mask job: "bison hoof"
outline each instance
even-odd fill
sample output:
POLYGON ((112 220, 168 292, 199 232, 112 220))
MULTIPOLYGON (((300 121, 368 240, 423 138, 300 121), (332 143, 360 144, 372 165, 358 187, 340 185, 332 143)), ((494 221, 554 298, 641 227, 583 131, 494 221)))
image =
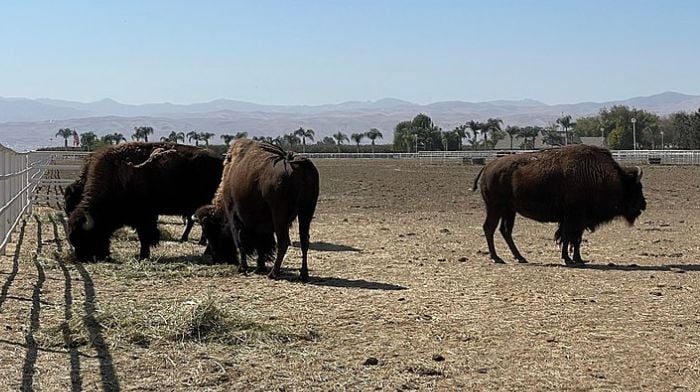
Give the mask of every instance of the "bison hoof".
POLYGON ((505 262, 500 258, 493 258, 493 262, 497 264, 505 264, 505 262))
POLYGON ((589 262, 587 260, 579 259, 574 259, 574 263, 577 264, 584 264, 589 262))
POLYGON ((277 280, 279 279, 278 275, 273 272, 270 272, 267 276, 268 278, 273 280, 277 280))
POLYGON ((308 273, 301 273, 299 278, 300 280, 301 281, 305 283, 309 281, 309 277, 308 273))
POLYGON ((563 259, 566 265, 572 265, 576 263, 572 260, 573 259, 568 258, 565 258, 563 259))
POLYGON ((528 263, 528 261, 523 257, 519 257, 521 258, 517 258, 518 263, 523 263, 521 264, 528 263))

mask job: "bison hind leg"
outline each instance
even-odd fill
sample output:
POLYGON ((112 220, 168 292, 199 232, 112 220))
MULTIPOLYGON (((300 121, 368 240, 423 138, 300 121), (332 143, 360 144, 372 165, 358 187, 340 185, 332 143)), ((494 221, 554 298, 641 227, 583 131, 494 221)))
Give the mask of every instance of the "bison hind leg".
POLYGON ((512 233, 514 225, 516 215, 514 211, 508 211, 501 217, 500 231, 502 235, 513 255, 519 263, 527 263, 527 261, 522 255, 517 248, 512 237, 512 233))
POLYGON ((494 240, 494 234, 501 216, 500 214, 487 206, 487 215, 483 225, 483 228, 487 242, 488 247, 491 259, 496 263, 503 264, 504 262, 497 254, 495 249, 494 240))

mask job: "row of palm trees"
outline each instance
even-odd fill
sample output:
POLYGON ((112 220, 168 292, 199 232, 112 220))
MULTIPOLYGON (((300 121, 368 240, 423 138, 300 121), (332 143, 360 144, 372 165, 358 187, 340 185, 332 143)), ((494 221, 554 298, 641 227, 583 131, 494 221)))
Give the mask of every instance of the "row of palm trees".
MULTIPOLYGON (((68 139, 72 137, 79 138, 81 146, 93 146, 99 142, 103 144, 117 144, 128 141, 124 134, 117 132, 104 135, 100 137, 93 132, 86 132, 79 134, 74 130, 69 128, 61 128, 55 135, 64 138, 64 146, 68 147, 68 139)), ((315 142, 315 133, 313 129, 301 127, 289 133, 276 137, 261 136, 252 138, 253 140, 264 141, 293 148, 302 145, 302 152, 306 152, 307 141, 315 142)), ((359 146, 363 139, 370 138, 373 152, 376 139, 382 139, 383 135, 378 129, 373 128, 363 133, 353 133, 349 136, 343 132, 339 132, 330 137, 326 137, 317 144, 328 144, 337 145, 339 150, 341 145, 352 140, 359 146)), ((198 145, 202 142, 207 146, 215 133, 194 131, 186 132, 171 131, 168 136, 161 137, 159 141, 178 143, 193 142, 198 145)), ((154 134, 154 127, 146 126, 135 127, 131 140, 149 142, 149 136, 154 134)), ((237 132, 233 134, 225 134, 219 135, 223 142, 228 145, 235 140, 248 137, 248 132, 237 132)))

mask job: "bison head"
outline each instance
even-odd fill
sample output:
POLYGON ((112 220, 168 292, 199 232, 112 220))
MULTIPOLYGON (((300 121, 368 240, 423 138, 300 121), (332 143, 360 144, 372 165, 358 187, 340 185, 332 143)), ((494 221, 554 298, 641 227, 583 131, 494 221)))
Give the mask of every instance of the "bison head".
POLYGON ((195 212, 195 220, 202 226, 202 232, 208 243, 205 253, 205 255, 210 255, 215 263, 229 263, 238 264, 238 257, 237 250, 232 235, 230 227, 227 222, 225 216, 221 210, 212 205, 208 205, 200 208, 195 212))
POLYGON ((86 209, 80 208, 76 208, 71 214, 68 220, 68 237, 75 250, 76 258, 81 261, 86 261, 105 260, 109 255, 109 236, 94 219, 86 209))
POLYGON ((64 196, 64 209, 67 214, 69 214, 76 208, 80 201, 82 197, 83 189, 83 183, 77 181, 65 187, 64 196))
POLYGON ((641 181, 643 173, 641 167, 635 167, 633 168, 625 168, 623 172, 623 176, 622 180, 623 188, 622 215, 630 225, 633 225, 637 217, 639 217, 646 208, 646 202, 643 194, 641 181))

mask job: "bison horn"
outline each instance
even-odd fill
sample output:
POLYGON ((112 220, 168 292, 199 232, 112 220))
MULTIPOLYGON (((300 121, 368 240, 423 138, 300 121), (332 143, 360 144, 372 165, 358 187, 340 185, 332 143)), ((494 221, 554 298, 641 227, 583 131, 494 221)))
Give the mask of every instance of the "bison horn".
POLYGON ((85 231, 89 231, 93 229, 95 224, 94 220, 86 211, 85 216, 85 221, 82 226, 82 227, 85 231))
POLYGON ((643 172, 641 168, 642 167, 636 166, 637 172, 637 176, 636 176, 638 184, 640 182, 642 178, 643 172))

